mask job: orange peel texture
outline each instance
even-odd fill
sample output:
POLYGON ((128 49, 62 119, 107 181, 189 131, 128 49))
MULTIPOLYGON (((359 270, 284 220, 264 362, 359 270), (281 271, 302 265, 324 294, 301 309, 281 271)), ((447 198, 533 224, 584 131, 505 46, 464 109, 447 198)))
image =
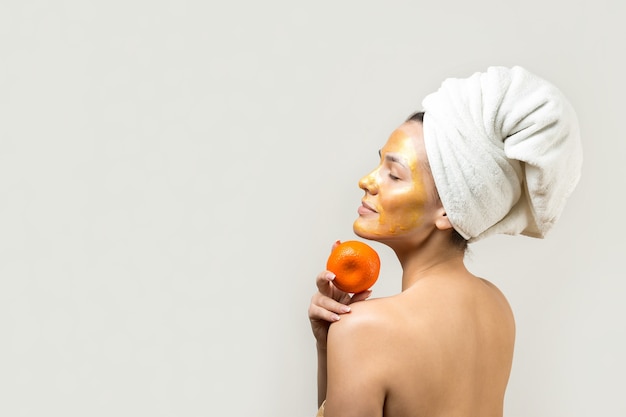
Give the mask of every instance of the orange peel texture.
POLYGON ((336 277, 333 282, 336 287, 341 290, 348 293, 357 293, 362 292, 372 287, 378 278, 380 270, 380 259, 376 251, 371 247, 365 243, 353 240, 339 243, 332 251, 327 261, 327 270, 331 271, 336 277))

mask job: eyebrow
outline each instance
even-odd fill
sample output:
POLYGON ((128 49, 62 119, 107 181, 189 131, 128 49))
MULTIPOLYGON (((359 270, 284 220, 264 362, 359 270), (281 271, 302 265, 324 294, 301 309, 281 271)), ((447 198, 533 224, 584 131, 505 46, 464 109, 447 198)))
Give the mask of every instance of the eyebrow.
MULTIPOLYGON (((408 168, 408 167, 404 160, 395 155, 391 154, 386 154, 385 156, 385 160, 390 162, 397 163, 406 168, 408 168)), ((379 156, 382 157, 382 153, 380 149, 379 152, 379 156)))

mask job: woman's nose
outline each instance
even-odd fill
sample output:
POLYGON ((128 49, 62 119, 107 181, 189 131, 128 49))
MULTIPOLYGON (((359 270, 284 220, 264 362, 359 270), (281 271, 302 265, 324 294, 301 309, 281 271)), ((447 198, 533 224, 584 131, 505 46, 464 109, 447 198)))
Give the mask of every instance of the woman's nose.
POLYGON ((359 187, 370 194, 376 194, 378 190, 377 184, 375 180, 375 176, 373 172, 369 174, 360 179, 359 183, 359 187))

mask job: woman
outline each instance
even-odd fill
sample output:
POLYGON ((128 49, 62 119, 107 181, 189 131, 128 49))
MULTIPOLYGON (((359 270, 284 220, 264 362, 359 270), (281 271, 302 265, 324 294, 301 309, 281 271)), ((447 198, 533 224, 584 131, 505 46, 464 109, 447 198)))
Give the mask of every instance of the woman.
POLYGON ((332 283, 334 275, 326 270, 317 275, 318 291, 312 298, 308 313, 318 349, 318 414, 326 417, 413 416, 502 416, 504 395, 512 363, 515 333, 514 318, 506 298, 492 283, 469 272, 463 263, 467 243, 495 233, 522 234, 542 238, 556 220, 578 180, 582 158, 576 115, 558 89, 522 68, 491 67, 466 79, 449 79, 423 102, 424 110, 397 127, 381 150, 379 166, 358 182, 365 193, 353 227, 357 236, 386 244, 395 252, 402 267, 402 292, 392 297, 367 300, 371 291, 352 295, 339 291, 332 283))

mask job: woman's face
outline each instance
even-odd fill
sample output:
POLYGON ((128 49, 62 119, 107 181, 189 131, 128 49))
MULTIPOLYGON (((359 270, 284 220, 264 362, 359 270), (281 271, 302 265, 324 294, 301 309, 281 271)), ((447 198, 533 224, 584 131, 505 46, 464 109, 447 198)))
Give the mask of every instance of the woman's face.
POLYGON ((358 210, 359 216, 355 221, 353 227, 355 233, 363 238, 383 241, 421 233, 434 227, 435 211, 442 206, 436 196, 434 181, 427 169, 426 152, 424 146, 422 125, 418 122, 406 122, 393 132, 380 152, 381 160, 378 167, 359 181, 359 187, 366 192, 358 210))

